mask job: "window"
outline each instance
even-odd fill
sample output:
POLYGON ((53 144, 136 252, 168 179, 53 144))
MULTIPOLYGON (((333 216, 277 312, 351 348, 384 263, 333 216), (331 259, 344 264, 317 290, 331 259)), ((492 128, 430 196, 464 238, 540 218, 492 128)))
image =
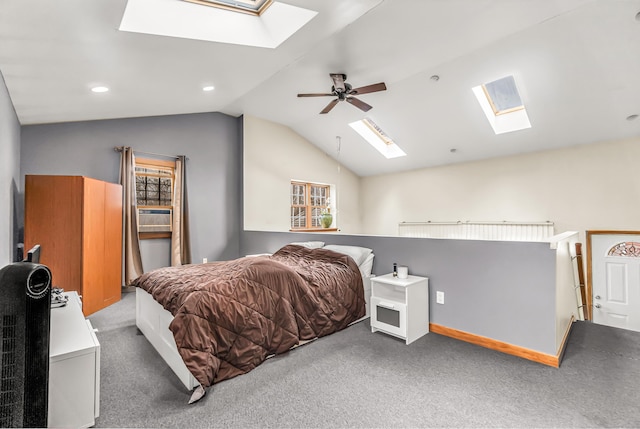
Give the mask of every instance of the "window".
POLYGON ((118 28, 119 31, 147 34, 165 37, 172 37, 273 49, 279 46, 311 21, 319 12, 304 8, 308 2, 297 2, 303 7, 291 5, 286 2, 272 2, 268 0, 148 0, 126 0, 126 7, 118 28))
POLYGON ((329 228, 323 227, 322 220, 323 214, 330 213, 331 198, 330 191, 330 185, 295 181, 291 181, 291 230, 335 230, 335 228, 329 228))
POLYGON ((138 222, 138 230, 141 238, 165 238, 171 236, 173 193, 175 162, 149 159, 136 159, 136 195, 138 222))
POLYGON ((607 254, 609 256, 614 256, 625 257, 636 258, 640 257, 640 243, 636 242, 621 242, 611 247, 607 254))
POLYGON ((501 115, 524 109, 519 93, 516 87, 514 76, 508 76, 489 83, 482 84, 482 88, 488 100, 495 115, 501 115))
POLYGON ((472 90, 477 99, 495 134, 499 134, 531 128, 531 124, 521 97, 517 88, 516 82, 514 76, 506 76, 506 77, 474 87, 472 90))
POLYGON ((355 131, 377 150, 388 159, 404 156, 406 156, 406 154, 384 131, 369 118, 368 117, 361 120, 350 123, 349 124, 355 131))

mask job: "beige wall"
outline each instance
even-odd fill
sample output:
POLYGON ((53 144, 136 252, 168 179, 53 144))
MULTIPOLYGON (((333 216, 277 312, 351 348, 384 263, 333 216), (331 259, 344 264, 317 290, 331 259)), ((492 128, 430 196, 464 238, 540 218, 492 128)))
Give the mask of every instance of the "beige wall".
POLYGON ((278 124, 252 117, 244 117, 244 202, 245 230, 284 231, 289 230, 289 180, 299 179, 339 185, 339 227, 343 233, 397 236, 399 222, 448 221, 553 221, 556 233, 578 230, 581 243, 585 241, 585 230, 640 230, 640 180, 635 172, 640 155, 640 138, 622 141, 576 146, 564 149, 526 154, 384 175, 360 178, 345 168, 338 176, 337 162, 290 129, 278 124))
POLYGON ((342 233, 355 234, 361 233, 361 215, 359 206, 360 178, 344 167, 339 170, 337 162, 289 128, 272 122, 244 115, 243 134, 244 138, 243 170, 244 218, 244 229, 264 231, 288 231, 290 227, 290 183, 292 179, 335 185, 337 189, 336 221, 334 222, 342 233))
POLYGON ((570 148, 406 172, 362 178, 361 195, 363 209, 363 231, 375 235, 397 235, 397 224, 402 221, 416 222, 427 221, 553 221, 557 233, 577 230, 583 243, 585 229, 640 230, 640 178, 635 174, 640 156, 640 139, 633 140, 577 146, 570 148))

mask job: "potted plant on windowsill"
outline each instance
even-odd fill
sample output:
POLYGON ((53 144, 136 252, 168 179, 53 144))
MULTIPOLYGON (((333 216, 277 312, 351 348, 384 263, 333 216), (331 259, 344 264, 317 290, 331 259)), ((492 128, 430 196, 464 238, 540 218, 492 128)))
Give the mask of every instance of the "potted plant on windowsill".
POLYGON ((322 210, 321 217, 321 224, 323 228, 330 228, 333 222, 333 216, 330 210, 330 207, 326 207, 326 208, 322 210))

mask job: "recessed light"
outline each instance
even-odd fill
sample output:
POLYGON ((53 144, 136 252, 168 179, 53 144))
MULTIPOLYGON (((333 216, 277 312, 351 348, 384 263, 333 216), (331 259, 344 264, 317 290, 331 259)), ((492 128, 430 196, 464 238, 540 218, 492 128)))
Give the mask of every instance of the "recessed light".
POLYGON ((640 21, 640 12, 639 12, 635 15, 635 19, 638 21, 640 21))
POLYGON ((429 78, 434 81, 438 81, 440 79, 439 75, 433 75, 429 78))
POLYGON ((108 92, 109 90, 109 88, 104 86, 97 86, 91 88, 91 91, 97 93, 101 93, 108 92))
POLYGON ((457 151, 457 149, 455 148, 451 148, 450 151, 452 153, 456 153, 457 151))
POLYGON ((212 91, 216 88, 213 86, 205 86, 201 89, 206 92, 211 91, 212 91))
POLYGON ((631 115, 626 118, 628 121, 632 121, 638 118, 639 115, 637 114, 633 114, 631 115))

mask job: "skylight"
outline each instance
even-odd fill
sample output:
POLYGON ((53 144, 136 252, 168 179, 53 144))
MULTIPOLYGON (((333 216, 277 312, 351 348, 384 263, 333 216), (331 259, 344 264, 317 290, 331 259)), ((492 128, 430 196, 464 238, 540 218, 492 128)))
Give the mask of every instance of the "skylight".
POLYGON ((119 29, 121 31, 226 43, 268 48, 276 48, 316 16, 318 12, 280 2, 268 0, 245 0, 241 1, 221 0, 198 0, 196 4, 190 1, 164 0, 128 0, 119 29), (261 12, 245 13, 238 13, 230 11, 231 4, 238 6, 241 2, 249 8, 256 8, 261 12), (223 2, 228 8, 219 7, 223 2), (205 7, 201 4, 206 4, 214 7, 205 7))
POLYGON ((232 11, 246 13, 259 16, 271 5, 273 0, 183 0, 185 1, 219 8, 232 11))
POLYGON ((356 121, 349 124, 355 131, 377 150, 388 159, 397 157, 406 156, 406 153, 378 126, 369 118, 366 118, 359 121, 356 121))
POLYGON ((496 134, 500 134, 524 129, 532 127, 517 88, 515 80, 513 76, 506 76, 506 77, 484 84, 477 86, 472 89, 484 113, 496 134))

